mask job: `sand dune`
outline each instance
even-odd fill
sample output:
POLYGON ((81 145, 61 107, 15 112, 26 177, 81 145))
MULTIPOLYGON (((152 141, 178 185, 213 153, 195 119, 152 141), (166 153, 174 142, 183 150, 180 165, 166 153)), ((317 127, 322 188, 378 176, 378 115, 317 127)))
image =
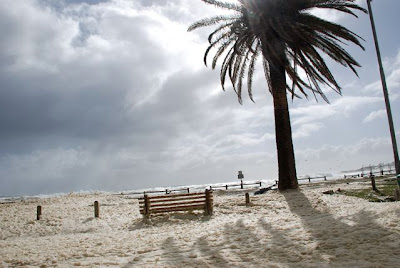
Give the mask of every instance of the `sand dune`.
POLYGON ((322 185, 303 186, 302 190, 283 193, 272 191, 262 195, 251 196, 252 206, 245 207, 244 191, 215 191, 214 196, 214 215, 210 217, 197 213, 175 213, 156 216, 145 222, 139 213, 137 200, 127 195, 95 194, 76 194, 4 204, 0 204, 0 266, 7 267, 69 267, 73 266, 96 267, 349 267, 399 267, 398 253, 400 246, 400 203, 374 203, 341 195, 323 195, 322 191, 339 188, 354 187, 354 185, 341 184, 332 186, 322 185), (100 218, 93 218, 93 203, 96 199, 100 204, 100 218), (41 221, 36 221, 36 205, 44 207, 41 221))

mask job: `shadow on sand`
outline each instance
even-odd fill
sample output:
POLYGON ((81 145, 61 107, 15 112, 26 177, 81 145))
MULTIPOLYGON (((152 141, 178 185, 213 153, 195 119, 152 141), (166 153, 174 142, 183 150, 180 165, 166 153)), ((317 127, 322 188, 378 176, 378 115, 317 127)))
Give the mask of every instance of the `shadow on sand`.
MULTIPOLYGON (((211 229, 208 234, 190 242, 181 241, 176 237, 165 234, 167 236, 161 247, 162 253, 162 260, 161 264, 176 267, 191 266, 210 267, 243 267, 247 266, 254 267, 348 267, 397 267, 398 261, 397 255, 400 237, 397 231, 384 228, 375 222, 376 215, 366 211, 360 211, 353 215, 343 218, 336 218, 330 213, 328 208, 321 202, 313 205, 301 191, 289 191, 282 193, 287 203, 285 213, 289 213, 287 222, 280 225, 275 222, 268 223, 268 218, 262 215, 252 224, 246 224, 246 216, 238 215, 238 220, 233 223, 226 224, 222 230, 211 229)), ((130 265, 136 263, 132 261, 130 265)))
POLYGON ((397 260, 397 254, 400 236, 398 232, 384 228, 375 222, 377 216, 370 212, 362 210, 349 217, 337 218, 333 217, 328 208, 322 203, 318 204, 318 210, 301 191, 288 191, 283 193, 289 207, 290 211, 300 217, 303 227, 316 243, 314 254, 322 260, 338 265, 345 266, 368 267, 374 266, 391 267, 396 267, 397 260))
POLYGON ((204 222, 210 220, 211 217, 202 213, 186 212, 181 213, 174 213, 154 215, 149 218, 143 217, 136 220, 132 226, 127 229, 131 231, 145 228, 154 227, 158 226, 165 223, 174 224, 184 224, 189 221, 200 221, 204 222))

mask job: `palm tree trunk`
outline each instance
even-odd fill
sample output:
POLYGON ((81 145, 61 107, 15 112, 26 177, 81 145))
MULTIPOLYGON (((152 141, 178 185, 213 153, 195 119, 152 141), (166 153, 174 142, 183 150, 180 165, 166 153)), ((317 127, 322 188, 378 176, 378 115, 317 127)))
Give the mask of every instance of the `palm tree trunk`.
MULTIPOLYGON (((296 173, 294 152, 293 145, 289 111, 287 99, 286 82, 285 69, 283 64, 285 61, 281 61, 279 60, 277 64, 270 64, 271 89, 273 97, 274 107, 276 140, 278 159, 279 177, 278 186, 279 190, 294 189, 298 189, 298 183, 296 173)), ((285 56, 285 48, 283 43, 279 43, 277 47, 278 55, 285 56)))

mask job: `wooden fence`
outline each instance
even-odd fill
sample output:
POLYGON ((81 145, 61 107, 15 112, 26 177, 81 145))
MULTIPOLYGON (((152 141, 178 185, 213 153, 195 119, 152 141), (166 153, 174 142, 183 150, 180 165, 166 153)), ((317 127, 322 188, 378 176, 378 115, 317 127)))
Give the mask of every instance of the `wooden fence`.
MULTIPOLYGON (((187 188, 172 189, 158 190, 149 191, 137 192, 132 192, 127 194, 130 195, 136 195, 145 194, 143 195, 150 194, 158 194, 162 193, 169 194, 181 192, 180 193, 184 192, 189 193, 190 193, 190 189, 189 187, 187 188)), ((228 190, 228 188, 241 187, 239 188, 244 189, 244 186, 249 186, 254 185, 262 186, 262 182, 261 181, 252 183, 246 183, 242 181, 240 183, 236 184, 229 184, 218 186, 208 186, 207 188, 211 190, 221 189, 225 189, 228 190)))
POLYGON ((298 179, 298 181, 307 180, 310 182, 312 181, 310 180, 320 179, 324 179, 325 182, 327 179, 327 177, 325 176, 321 176, 319 177, 310 177, 302 178, 298 179))
POLYGON ((175 194, 160 196, 148 196, 146 193, 143 198, 139 198, 139 207, 140 213, 148 217, 152 214, 169 212, 180 211, 204 210, 206 215, 211 215, 213 210, 213 196, 211 190, 207 190, 203 193, 175 194))
POLYGON ((172 189, 158 190, 151 191, 137 192, 132 194, 142 194, 159 193, 163 193, 168 194, 176 192, 185 192, 190 193, 190 188, 182 188, 180 189, 176 189, 170 190, 172 189))
POLYGON ((216 189, 224 189, 228 190, 229 187, 241 187, 239 188, 244 189, 244 186, 255 185, 259 185, 261 188, 262 182, 260 181, 261 182, 251 183, 243 183, 241 180, 241 183, 237 184, 228 184, 220 186, 209 186, 210 191, 211 190, 216 189))
POLYGON ((396 174, 394 170, 382 170, 378 171, 371 171, 366 173, 352 174, 344 174, 344 179, 349 178, 358 178, 366 176, 371 176, 376 174, 381 176, 385 175, 385 172, 387 175, 391 175, 396 174))

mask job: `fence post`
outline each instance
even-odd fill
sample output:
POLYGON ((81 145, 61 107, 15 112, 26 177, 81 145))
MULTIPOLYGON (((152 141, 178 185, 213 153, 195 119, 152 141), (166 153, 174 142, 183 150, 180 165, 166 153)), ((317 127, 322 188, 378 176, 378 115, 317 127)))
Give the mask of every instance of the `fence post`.
POLYGON ((394 191, 394 196, 396 201, 400 201, 400 175, 398 175, 396 176, 397 180, 397 186, 394 191))
POLYGON ((145 194, 144 197, 144 211, 147 218, 150 214, 150 200, 148 196, 148 195, 145 194))
POLYGON ((213 211, 212 204, 212 191, 207 189, 205 190, 206 206, 205 208, 207 210, 205 211, 207 215, 212 215, 212 209, 213 211))
POLYGON ((99 216, 99 203, 100 202, 96 201, 94 203, 94 214, 95 218, 98 218, 99 216))
POLYGON ((247 207, 250 203, 250 198, 249 193, 246 193, 245 196, 246 201, 246 205, 247 207))
POLYGON ((371 182, 373 191, 378 191, 376 187, 375 176, 371 175, 370 179, 371 177, 371 182))
POLYGON ((42 212, 42 208, 39 204, 39 206, 37 206, 37 220, 40 220, 41 218, 42 212))
POLYGON ((399 188, 395 188, 394 191, 393 195, 394 193, 394 198, 396 201, 400 201, 400 192, 399 188))

